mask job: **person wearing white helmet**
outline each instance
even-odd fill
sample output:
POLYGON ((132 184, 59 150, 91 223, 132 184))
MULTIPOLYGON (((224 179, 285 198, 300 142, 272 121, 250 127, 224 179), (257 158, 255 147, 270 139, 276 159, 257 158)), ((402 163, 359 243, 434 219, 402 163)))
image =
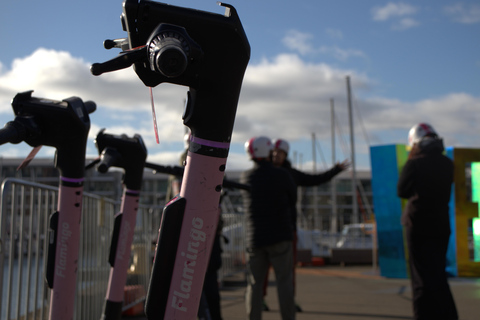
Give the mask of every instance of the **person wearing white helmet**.
MULTIPOLYGON (((329 170, 319 174, 308 174, 293 168, 289 160, 287 159, 290 147, 288 142, 283 139, 277 139, 273 141, 274 148, 272 154, 272 160, 274 165, 286 169, 291 175, 297 187, 298 186, 315 186, 330 181, 335 176, 341 172, 349 168, 350 164, 347 159, 340 163, 337 163, 329 170)), ((294 248, 294 268, 296 264, 296 244, 297 240, 296 231, 296 226, 297 216, 296 205, 292 209, 292 227, 294 231, 294 238, 293 242, 294 248)), ((264 301, 263 306, 264 310, 269 310, 268 306, 264 301)), ((296 304, 297 311, 302 312, 300 305, 296 304)), ((265 297, 267 293, 267 288, 265 285, 264 292, 265 297)), ((268 277, 268 272, 266 276, 268 277)))
POLYGON ((412 147, 422 141, 428 141, 427 137, 428 138, 434 138, 438 137, 438 135, 431 125, 430 125, 426 123, 420 123, 416 125, 415 125, 410 129, 408 137, 408 142, 410 147, 412 147))
POLYGON ((284 169, 274 167, 271 161, 271 152, 273 148, 270 138, 264 137, 255 137, 245 142, 245 150, 254 164, 252 168, 242 173, 240 182, 250 186, 250 192, 242 190, 245 211, 246 225, 245 223, 247 256, 247 268, 248 272, 246 297, 245 301, 246 305, 247 319, 261 319, 262 307, 262 289, 269 263, 273 266, 277 283, 277 290, 281 316, 283 320, 295 320, 294 290, 293 285, 293 247, 292 243, 293 233, 291 226, 291 208, 295 206, 296 200, 296 189, 292 178, 284 169))
POLYGON ((266 159, 271 157, 271 153, 273 148, 271 141, 268 137, 261 136, 259 137, 253 137, 245 142, 245 150, 251 159, 266 159))
POLYGON ((443 155, 444 148, 443 141, 430 124, 421 123, 412 127, 408 136, 408 141, 411 148, 408 159, 401 172, 397 186, 397 193, 400 198, 408 199, 400 222, 405 226, 413 298, 412 300, 414 319, 435 319, 454 320, 458 319, 457 309, 447 280, 446 267, 446 256, 450 234, 449 203, 454 169, 453 162, 447 157, 443 155))
POLYGON ((276 166, 282 166, 285 161, 287 158, 290 149, 289 144, 286 140, 281 139, 277 139, 273 142, 274 148, 272 156, 272 160, 276 166))
MULTIPOLYGON (((311 186, 316 185, 327 182, 333 178, 337 174, 344 170, 348 169, 350 165, 348 159, 347 159, 340 163, 336 163, 330 170, 320 174, 308 176, 316 176, 315 178, 311 177, 311 179, 305 177, 301 177, 302 174, 294 173, 294 181, 295 180, 299 186, 311 186), (296 174, 300 175, 297 177, 295 176, 296 174)), ((285 167, 287 170, 292 168, 289 160, 287 159, 290 147, 287 141, 283 139, 277 139, 273 142, 274 148, 272 154, 272 160, 275 166, 281 167, 285 167)))

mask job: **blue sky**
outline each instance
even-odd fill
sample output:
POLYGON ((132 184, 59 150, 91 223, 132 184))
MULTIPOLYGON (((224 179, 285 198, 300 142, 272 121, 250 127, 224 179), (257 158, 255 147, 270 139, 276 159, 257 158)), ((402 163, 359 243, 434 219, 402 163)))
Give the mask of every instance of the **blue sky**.
MULTIPOLYGON (((242 145, 251 136, 264 135, 274 138, 281 137, 291 142, 291 159, 302 160, 301 167, 306 170, 312 168, 311 136, 314 132, 318 142, 317 168, 321 169, 331 166, 330 99, 334 99, 337 121, 337 161, 350 158, 345 76, 350 76, 354 100, 356 160, 359 169, 369 169, 369 146, 382 144, 405 143, 409 128, 417 122, 430 122, 444 138, 445 144, 460 147, 479 147, 480 97, 480 3, 476 1, 363 1, 353 0, 331 1, 270 1, 230 0, 238 12, 252 49, 239 103, 228 165, 229 170, 241 170, 250 167, 242 145)), ((102 62, 119 54, 117 49, 105 50, 102 44, 105 39, 126 37, 119 20, 122 9, 121 0, 93 1, 24 0, 3 2, 0 9, 0 125, 14 119, 10 101, 17 92, 34 89, 36 96, 60 100, 72 96, 95 101, 99 109, 91 115, 92 125, 87 153, 91 156, 97 155, 93 141, 100 128, 112 133, 141 134, 147 144, 150 161, 165 164, 175 164, 183 148, 183 126, 181 119, 186 88, 161 83, 154 89, 160 144, 155 143, 148 92, 132 69, 96 77, 90 76, 89 67, 93 62, 102 62)), ((223 14, 224 9, 213 0, 171 0, 169 4, 223 14)), ((23 143, 19 145, 2 145, 0 153, 4 157, 25 157, 30 148, 23 143)), ((53 149, 45 148, 38 156, 52 156, 53 149)))

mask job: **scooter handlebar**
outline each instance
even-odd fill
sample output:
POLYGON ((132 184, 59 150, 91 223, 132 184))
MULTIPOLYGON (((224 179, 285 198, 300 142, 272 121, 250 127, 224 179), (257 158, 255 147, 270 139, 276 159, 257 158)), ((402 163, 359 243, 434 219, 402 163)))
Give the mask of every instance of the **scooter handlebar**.
POLYGON ((115 166, 121 158, 121 156, 117 150, 115 148, 107 147, 102 151, 97 169, 98 171, 102 173, 106 173, 110 167, 115 166))
POLYGON ((42 145, 54 147, 57 151, 55 162, 56 166, 60 171, 62 176, 73 178, 83 177, 84 171, 84 162, 88 132, 90 128, 90 122, 89 113, 96 111, 96 104, 91 101, 83 102, 79 97, 72 97, 59 101, 48 99, 32 97, 33 90, 16 94, 12 102, 12 106, 15 116, 15 120, 8 123, 0 132, 0 144, 9 142, 18 143, 24 141, 32 147, 37 147, 42 145))
POLYGON ((97 169, 100 172, 105 173, 112 166, 121 168, 125 170, 124 181, 125 184, 128 189, 139 190, 141 187, 144 166, 147 155, 147 150, 142 138, 140 135, 136 134, 132 137, 128 137, 127 135, 116 135, 105 133, 105 129, 102 129, 97 135, 95 141, 100 157, 100 163, 97 169))
MULTIPOLYGON (((122 40, 118 44, 124 51, 118 56, 106 62, 93 64, 91 68, 92 74, 96 75, 128 67, 133 64, 136 73, 146 86, 154 87, 161 83, 166 82, 190 87, 183 119, 186 126, 190 127, 193 136, 204 139, 226 143, 230 142, 238 100, 245 70, 250 57, 250 46, 235 8, 227 4, 218 3, 226 8, 224 15, 207 12, 146 0, 124 0, 123 6, 122 23, 124 29, 128 34, 128 45, 122 40)), ((107 47, 112 47, 112 42, 107 47)))
POLYGON ((0 145, 2 145, 6 143, 10 143, 17 144, 23 141, 24 140, 27 133, 25 127, 19 123, 14 121, 11 121, 6 124, 5 124, 4 128, 0 129, 0 145))

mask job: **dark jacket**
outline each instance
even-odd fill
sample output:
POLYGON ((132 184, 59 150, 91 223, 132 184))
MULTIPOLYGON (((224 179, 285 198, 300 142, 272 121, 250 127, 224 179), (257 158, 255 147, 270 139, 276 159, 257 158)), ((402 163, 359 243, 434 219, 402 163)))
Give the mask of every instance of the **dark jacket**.
POLYGON ((413 228, 414 232, 418 232, 426 236, 437 235, 446 235, 450 233, 449 210, 449 204, 453 179, 453 162, 447 157, 443 155, 443 143, 441 139, 434 138, 430 138, 420 142, 419 151, 416 155, 411 156, 405 165, 400 175, 397 187, 397 193, 399 197, 408 199, 401 220, 403 225, 413 228))
POLYGON ((274 167, 272 162, 260 161, 254 163, 254 167, 242 173, 240 180, 241 183, 247 184, 251 187, 250 192, 242 190, 246 219, 246 236, 247 248, 267 246, 284 241, 291 241, 293 237, 291 225, 291 208, 295 206, 296 202, 296 188, 292 178, 286 170, 274 167))
MULTIPOLYGON (((292 167, 290 162, 287 160, 285 160, 282 166, 284 168, 290 173, 297 187, 298 186, 315 186, 330 181, 333 177, 341 172, 342 168, 338 165, 336 165, 329 170, 319 174, 308 174, 300 171, 292 167)), ((291 216, 292 221, 293 229, 296 230, 297 216, 297 211, 296 206, 293 206, 291 216)))
POLYGON ((335 165, 334 167, 329 170, 319 174, 309 174, 305 173, 293 168, 288 160, 285 160, 282 166, 284 168, 291 174, 293 179, 297 186, 315 186, 329 181, 336 175, 342 171, 341 167, 339 165, 335 165))

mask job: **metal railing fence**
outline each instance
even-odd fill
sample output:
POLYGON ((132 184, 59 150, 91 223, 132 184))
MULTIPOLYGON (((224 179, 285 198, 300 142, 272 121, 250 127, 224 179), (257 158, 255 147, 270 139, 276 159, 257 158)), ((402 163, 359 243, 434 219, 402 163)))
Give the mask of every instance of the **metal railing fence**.
MULTIPOLYGON (((0 215, 0 320, 23 319, 48 319, 50 291, 44 279, 48 241, 49 216, 57 210, 58 188, 12 178, 4 179, 1 190, 0 215)), ((74 319, 98 319, 102 313, 110 270, 108 259, 114 216, 118 212, 120 203, 84 192, 83 203, 74 319)), ((131 265, 128 271, 123 310, 126 310, 144 300, 148 286, 152 261, 163 207, 149 207, 140 205, 138 210, 131 257, 131 265)), ((222 267, 219 273, 219 280, 238 272, 245 271, 243 218, 242 214, 223 213, 223 232, 229 243, 223 241, 222 267)))
MULTIPOLYGON (((2 183, 1 196, 0 239, 0 299, 1 319, 48 319, 50 291, 44 279, 48 239, 48 223, 50 214, 56 211, 58 199, 58 188, 15 179, 7 179, 2 183)), ((90 319, 99 318, 102 313, 110 270, 108 259, 114 216, 120 207, 118 202, 90 194, 85 193, 83 199, 77 282, 74 319, 90 319)), ((149 275, 148 251, 151 245, 151 227, 148 216, 154 211, 141 208, 138 214, 139 219, 135 231, 133 247, 136 264, 129 272, 126 284, 141 286, 146 291, 149 275)), ((126 303, 125 308, 130 307, 126 303)))
MULTIPOLYGON (((23 319, 48 319, 50 291, 44 279, 48 241, 49 216, 57 210, 58 188, 17 179, 9 178, 3 181, 1 190, 0 219, 0 320, 23 319)), ((108 259, 114 216, 120 208, 119 202, 84 192, 82 215, 75 312, 74 319, 98 319, 102 313, 110 270, 108 259)), ((152 207, 140 205, 138 209, 131 258, 124 295, 123 311, 145 300, 163 207, 152 207)), ((223 208, 222 268, 218 272, 220 282, 230 276, 245 270, 244 214, 233 212, 227 201, 223 208)), ((298 249, 310 249, 313 256, 327 256, 331 248, 342 247, 348 248, 357 247, 368 248, 372 246, 371 235, 342 234, 316 230, 308 230, 298 227, 298 249)))
POLYGON ((24 183, 19 180, 10 179, 5 181, 2 187, 0 230, 0 287, 1 319, 19 319, 33 313, 35 319, 43 319, 48 317, 46 307, 49 298, 48 291, 44 278, 46 266, 46 260, 48 225, 48 216, 56 210, 58 190, 50 187, 24 183))
POLYGON ((220 283, 225 278, 240 272, 244 272, 246 264, 245 259, 245 254, 246 250, 245 246, 244 220, 244 215, 235 213, 222 213, 223 225, 222 232, 224 239, 221 244, 222 246, 222 266, 218 274, 220 283))

